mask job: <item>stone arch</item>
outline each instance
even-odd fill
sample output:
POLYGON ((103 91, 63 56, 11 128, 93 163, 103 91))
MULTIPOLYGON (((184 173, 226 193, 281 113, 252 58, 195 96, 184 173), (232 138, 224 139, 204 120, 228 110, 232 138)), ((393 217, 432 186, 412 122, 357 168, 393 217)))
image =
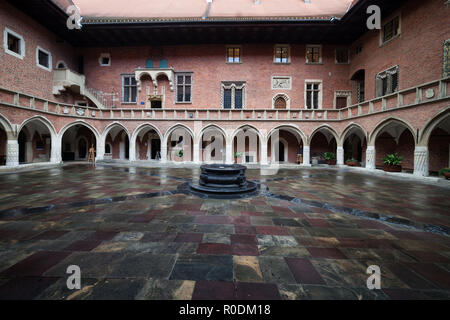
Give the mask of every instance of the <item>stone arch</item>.
POLYGON ((265 143, 266 139, 258 128, 257 128, 252 125, 246 124, 240 126, 234 130, 230 137, 231 149, 232 156, 236 162, 247 163, 256 163, 262 161, 262 147, 265 143), (237 153, 242 153, 240 161, 233 156, 237 153), (250 135, 247 134, 246 131, 250 132, 256 136, 256 141, 253 140, 250 135), (244 135, 244 139, 242 142, 240 134, 244 135), (248 142, 248 149, 247 146, 247 140, 248 142))
MULTIPOLYGON (((403 169, 409 170, 414 168, 414 152, 416 145, 416 136, 413 127, 405 121, 401 119, 391 117, 380 122, 371 133, 368 144, 368 147, 374 148, 375 152, 373 158, 373 167, 379 167, 383 165, 383 157, 388 154, 397 153, 403 157, 402 164, 403 169)), ((366 162, 366 166, 370 166, 366 162)))
POLYGON ((144 160, 140 158, 147 158, 148 161, 152 159, 157 160, 161 160, 161 144, 163 141, 164 137, 161 133, 158 127, 152 124, 148 123, 144 123, 136 127, 132 134, 130 142, 130 159, 137 160, 144 160), (150 131, 154 131, 158 137, 158 139, 150 139, 146 142, 142 140, 150 131), (141 139, 138 138, 143 133, 141 139), (160 140, 158 141, 153 142, 153 140, 160 140))
POLYGON ((122 124, 118 122, 113 122, 105 127, 102 133, 102 140, 106 139, 107 136, 114 127, 117 126, 121 127, 126 133, 129 139, 131 136, 128 129, 122 124))
POLYGON ((345 128, 341 135, 340 140, 338 144, 338 154, 343 151, 341 160, 344 163, 340 163, 338 158, 338 164, 344 164, 348 160, 354 159, 364 163, 367 145, 367 133, 361 125, 352 122, 345 128), (339 147, 342 147, 341 152, 339 149, 339 147))
POLYGON ((224 129, 219 126, 215 124, 210 124, 203 128, 195 139, 198 139, 194 146, 198 143, 198 147, 200 152, 200 160, 202 161, 225 162, 226 158, 226 146, 229 142, 228 136, 224 129), (215 137, 213 142, 213 140, 204 140, 204 135, 208 133, 210 130, 221 134, 223 139, 221 146, 215 137), (220 155, 216 152, 219 148, 221 151, 220 155))
MULTIPOLYGON (((116 121, 106 126, 104 130, 101 137, 101 143, 98 144, 101 149, 104 145, 106 151, 106 144, 109 136, 110 140, 111 154, 111 159, 119 159, 123 160, 125 159, 129 159, 130 149, 130 135, 128 129, 122 124, 116 121), (114 133, 112 132, 116 128, 120 129, 114 133), (116 139, 119 138, 119 140, 116 139)), ((99 150, 100 152, 104 150, 99 150)))
POLYGON ((310 148, 310 155, 312 164, 320 164, 325 163, 325 152, 331 152, 335 154, 335 157, 337 157, 337 148, 339 141, 339 136, 335 130, 331 126, 324 124, 314 129, 310 136, 309 135, 308 144, 310 148))
POLYGON ((271 149, 274 149, 275 153, 280 152, 279 149, 281 146, 274 141, 272 141, 275 132, 279 133, 278 134, 278 140, 282 141, 284 150, 283 162, 290 163, 296 163, 298 160, 298 155, 303 153, 303 148, 307 142, 305 134, 297 126, 289 124, 285 124, 283 125, 279 125, 271 129, 267 136, 267 146, 268 156, 272 163, 275 161, 274 154, 271 149))
POLYGON ((60 60, 56 62, 55 67, 57 69, 67 69, 68 67, 66 62, 62 60, 60 60))
POLYGON ((88 128, 93 132, 95 137, 97 140, 98 141, 100 140, 101 136, 95 127, 88 123, 82 120, 78 120, 67 124, 60 129, 59 136, 61 138, 67 130, 74 126, 78 125, 82 125, 88 128))
POLYGON ((361 134, 360 138, 364 138, 367 139, 367 133, 361 125, 357 123, 352 122, 344 129, 340 137, 339 144, 340 145, 342 145, 346 139, 348 135, 349 135, 355 131, 357 131, 361 134))
POLYGON ((417 145, 422 146, 426 146, 428 145, 431 134, 436 127, 441 124, 441 122, 446 120, 447 117, 450 117, 450 107, 446 108, 446 109, 441 111, 428 120, 421 130, 419 132, 419 140, 417 144, 417 145))
POLYGON ((337 144, 339 141, 339 136, 335 130, 330 126, 326 124, 324 124, 313 130, 308 139, 308 143, 309 145, 314 137, 314 135, 321 131, 326 131, 332 135, 335 139, 337 144))
POLYGON ((57 133, 52 123, 46 118, 42 116, 34 116, 25 120, 24 120, 18 129, 19 157, 19 162, 23 163, 40 162, 46 162, 51 161, 56 162, 59 154, 59 150, 57 142, 57 133), (22 140, 25 135, 25 141, 22 140), (50 141, 46 140, 50 137, 50 141), (22 131, 24 136, 21 136, 22 131))
POLYGON ((415 151, 415 174, 424 175, 428 175, 431 171, 434 175, 443 168, 450 167, 450 108, 448 108, 438 113, 427 122, 421 131, 419 143, 415 151))
POLYGON ((273 133, 277 130, 283 130, 283 129, 288 131, 295 132, 297 139, 300 137, 300 140, 297 142, 301 143, 306 144, 307 140, 306 136, 302 130, 296 126, 291 124, 282 124, 284 125, 279 125, 271 129, 267 136, 267 141, 273 133))
MULTIPOLYGON (((60 147, 62 158, 64 160, 86 160, 87 156, 82 159, 77 158, 80 154, 80 150, 78 150, 79 145, 80 137, 78 136, 80 128, 84 128, 88 130, 93 136, 88 135, 86 140, 88 145, 87 149, 89 149, 89 142, 94 145, 97 154, 97 158, 100 154, 103 158, 104 151, 104 147, 102 137, 94 126, 82 120, 78 120, 67 124, 61 129, 59 135, 58 144, 60 147), (74 131, 70 132, 72 128, 74 128, 77 126, 81 126, 74 131), (66 134, 69 134, 69 137, 64 138, 66 134)), ((85 155, 85 152, 81 152, 81 154, 85 155)))
POLYGON ((374 130, 369 134, 368 145, 373 146, 374 146, 375 142, 376 139, 379 133, 389 125, 393 124, 397 124, 402 125, 407 129, 409 130, 413 137, 415 143, 417 142, 416 140, 416 136, 414 128, 407 122, 406 121, 399 118, 390 117, 390 118, 382 120, 376 125, 374 130))
POLYGON ((8 140, 12 140, 15 138, 14 135, 13 127, 9 120, 4 116, 1 113, 0 115, 0 125, 4 128, 2 129, 6 132, 7 138, 8 140))
POLYGON ((23 121, 18 130, 19 133, 27 124, 28 124, 34 121, 37 121, 43 124, 49 131, 52 137, 52 139, 54 138, 56 139, 57 138, 57 134, 56 130, 51 122, 46 118, 42 116, 34 116, 34 117, 27 119, 24 121, 23 121))
POLYGON ((177 123, 169 128, 166 132, 163 139, 162 146, 162 150, 167 150, 168 160, 179 161, 179 160, 184 161, 189 158, 191 159, 187 161, 194 161, 193 157, 194 151, 193 153, 194 142, 195 136, 192 130, 187 126, 181 123, 177 123), (169 139, 173 133, 176 129, 181 129, 187 132, 191 140, 190 142, 190 146, 185 143, 184 137, 182 141, 184 143, 173 141, 175 144, 175 146, 172 146, 172 140, 170 146, 168 146, 169 142, 169 139), (183 155, 182 159, 178 159, 179 157, 177 155, 180 150, 183 150, 183 155))

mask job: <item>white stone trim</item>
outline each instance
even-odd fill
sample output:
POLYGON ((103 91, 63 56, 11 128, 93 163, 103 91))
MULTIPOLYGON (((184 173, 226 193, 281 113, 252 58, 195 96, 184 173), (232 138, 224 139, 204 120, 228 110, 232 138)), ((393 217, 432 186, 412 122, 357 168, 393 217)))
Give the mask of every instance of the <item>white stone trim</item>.
POLYGON ((110 53, 101 53, 98 60, 100 66, 104 67, 105 66, 111 66, 111 57, 110 53), (108 64, 103 64, 102 62, 103 58, 107 58, 109 59, 108 64))
POLYGON ((386 20, 385 18, 384 20, 379 31, 379 47, 381 47, 387 44, 401 36, 402 30, 402 18, 401 13, 400 13, 389 16, 386 20), (398 32, 398 34, 394 36, 390 39, 386 41, 383 41, 384 35, 384 28, 389 22, 398 17, 399 21, 398 32))
POLYGON ((290 64, 291 62, 291 49, 289 44, 275 44, 273 50, 273 63, 275 64, 279 64, 283 65, 286 64, 290 64), (287 58, 287 62, 277 62, 276 59, 276 49, 280 47, 284 47, 287 48, 288 54, 287 58))
POLYGON ((246 81, 222 81, 221 84, 221 109, 226 110, 231 110, 235 109, 235 94, 235 89, 241 89, 242 91, 242 108, 240 109, 236 109, 237 110, 242 110, 246 108, 246 81), (227 89, 231 89, 231 108, 229 109, 225 109, 224 106, 224 90, 227 89), (239 85, 235 84, 237 83, 242 83, 239 85), (231 84, 225 84, 229 82, 231 84))
POLYGON ((290 98, 287 94, 283 93, 279 93, 274 96, 273 95, 272 102, 272 109, 279 110, 286 110, 290 109, 290 98), (280 97, 284 99, 286 103, 286 109, 276 109, 275 106, 275 101, 280 97))
POLYGON ((291 90, 292 88, 292 77, 290 76, 272 76, 271 79, 271 90, 291 90))
POLYGON ((335 90, 334 93, 333 108, 336 109, 337 107, 337 98, 340 97, 346 97, 347 99, 347 107, 352 105, 351 100, 352 91, 350 90, 335 90))
POLYGON ((241 64, 243 63, 242 58, 242 45, 226 45, 225 60, 226 64, 241 64), (239 62, 229 62, 228 59, 228 49, 231 49, 229 48, 234 49, 236 48, 239 49, 239 62))
POLYGON ((58 61, 57 61, 55 65, 55 69, 67 69, 68 67, 67 63, 65 61, 61 60, 60 60, 58 61), (62 68, 58 68, 58 65, 61 64, 61 63, 65 66, 62 68))
POLYGON ((43 69, 47 71, 52 71, 52 56, 50 52, 46 50, 39 46, 37 46, 36 49, 36 64, 38 67, 43 69), (48 67, 46 67, 40 64, 39 61, 39 51, 41 51, 44 53, 48 55, 48 67))
POLYGON ((305 50, 305 63, 308 64, 322 64, 323 62, 322 45, 318 45, 308 44, 310 45, 306 45, 305 50), (308 61, 308 56, 307 54, 308 48, 319 48, 319 61, 317 62, 312 62, 308 61))
POLYGON ((4 49, 6 53, 16 57, 23 60, 25 56, 26 51, 25 48, 25 42, 23 37, 17 33, 6 27, 5 26, 4 33, 4 49), (8 33, 20 39, 20 55, 15 52, 8 49, 8 33))
POLYGON ((317 110, 322 109, 323 97, 323 80, 319 79, 305 79, 304 84, 304 109, 309 110, 317 110), (318 108, 316 109, 312 108, 310 109, 307 108, 307 85, 309 84, 317 84, 319 85, 318 104, 318 108))

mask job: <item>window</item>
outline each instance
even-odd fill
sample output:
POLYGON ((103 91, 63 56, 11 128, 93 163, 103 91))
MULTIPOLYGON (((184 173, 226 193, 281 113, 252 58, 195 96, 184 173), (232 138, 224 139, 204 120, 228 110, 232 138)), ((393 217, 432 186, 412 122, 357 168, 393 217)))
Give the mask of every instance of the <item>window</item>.
POLYGON ((351 91, 343 90, 337 90, 339 91, 335 91, 335 94, 334 107, 337 109, 345 108, 351 104, 351 91))
POLYGON ((447 41, 444 41, 443 61, 443 78, 446 78, 450 76, 450 40, 445 40, 447 41))
POLYGON ((229 63, 241 63, 241 56, 240 58, 241 52, 241 48, 239 47, 228 47, 227 50, 227 58, 226 62, 229 63))
POLYGON ((241 82, 222 82, 221 93, 221 100, 222 108, 227 109, 241 109, 245 108, 246 101, 245 96, 245 86, 246 86, 245 82, 239 81, 241 82))
POLYGON ((394 18, 393 18, 383 25, 382 30, 382 44, 387 42, 396 37, 400 34, 400 17, 398 16, 394 18))
POLYGON ((289 46, 285 46, 277 45, 274 49, 274 63, 285 64, 290 63, 290 50, 289 46))
POLYGON ((99 62, 100 66, 109 66, 111 65, 111 61, 110 54, 108 53, 102 53, 99 58, 99 62))
POLYGON ((137 99, 137 87, 136 80, 134 76, 135 75, 123 75, 122 78, 122 102, 125 103, 136 103, 137 99))
POLYGON ((309 64, 318 64, 322 63, 321 51, 322 47, 319 45, 308 45, 306 48, 306 63, 309 64))
POLYGON ((357 45, 359 46, 356 46, 355 50, 355 54, 357 55, 361 53, 363 49, 363 46, 361 45, 357 45))
POLYGON ((36 60, 37 66, 48 71, 51 71, 52 62, 51 61, 51 54, 47 51, 39 47, 37 47, 36 52, 36 60))
POLYGON ((336 56, 335 60, 336 64, 348 64, 349 62, 349 53, 347 48, 337 48, 336 51, 336 56))
POLYGON ((309 109, 321 109, 322 107, 322 91, 321 93, 322 85, 322 81, 320 80, 309 80, 305 81, 305 98, 306 108, 309 109))
POLYGON ((192 74, 177 74, 176 77, 176 102, 179 103, 191 103, 192 101, 192 74))
POLYGON ((5 28, 4 33, 4 46, 5 52, 18 58, 23 59, 25 55, 25 43, 22 37, 18 34, 7 28, 5 28))
POLYGON ((376 97, 378 97, 393 93, 397 91, 398 91, 398 66, 396 66, 392 68, 382 72, 378 73, 376 77, 376 97))

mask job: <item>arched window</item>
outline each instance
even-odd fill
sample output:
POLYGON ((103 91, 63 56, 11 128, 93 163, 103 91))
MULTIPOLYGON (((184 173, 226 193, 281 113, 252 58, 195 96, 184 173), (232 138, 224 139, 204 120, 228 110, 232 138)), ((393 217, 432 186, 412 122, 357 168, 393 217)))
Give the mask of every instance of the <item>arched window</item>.
POLYGON ((275 109, 286 109, 286 101, 283 97, 279 97, 277 98, 276 99, 274 105, 275 109))
POLYGON ((153 68, 154 66, 154 64, 152 59, 148 59, 147 61, 146 59, 146 68, 153 68))
POLYGON ((67 67, 66 63, 63 61, 59 61, 56 66, 56 69, 66 69, 67 67))

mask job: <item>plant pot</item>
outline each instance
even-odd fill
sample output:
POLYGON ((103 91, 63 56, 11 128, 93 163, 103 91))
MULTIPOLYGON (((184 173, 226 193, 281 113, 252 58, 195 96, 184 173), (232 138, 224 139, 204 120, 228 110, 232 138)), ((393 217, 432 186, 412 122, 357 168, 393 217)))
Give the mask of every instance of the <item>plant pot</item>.
POLYGON ((333 160, 325 160, 328 165, 336 165, 336 160, 335 159, 333 160))
POLYGON ((450 172, 448 172, 444 171, 443 173, 444 177, 448 180, 450 179, 450 172))
POLYGON ((402 169, 401 165, 384 165, 383 168, 384 171, 389 172, 401 172, 402 170, 402 169))
POLYGON ((354 162, 350 161, 346 163, 348 165, 346 166, 357 167, 361 167, 361 163, 359 162, 354 162))

